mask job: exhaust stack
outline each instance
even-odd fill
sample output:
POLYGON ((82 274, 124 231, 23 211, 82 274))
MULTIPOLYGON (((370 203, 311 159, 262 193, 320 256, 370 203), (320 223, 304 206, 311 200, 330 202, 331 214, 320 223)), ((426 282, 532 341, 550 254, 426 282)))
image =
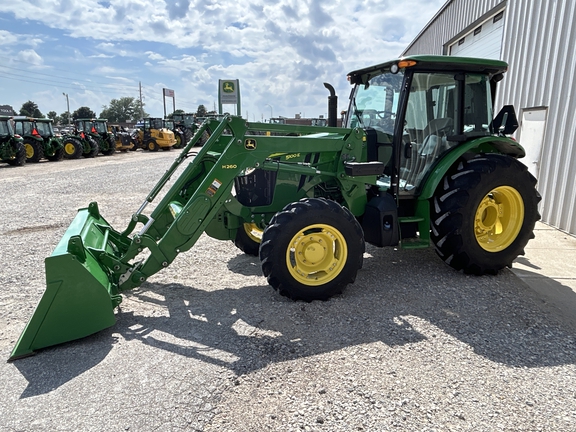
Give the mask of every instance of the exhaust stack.
POLYGON ((324 83, 324 86, 330 91, 330 95, 328 98, 328 127, 337 127, 337 104, 338 98, 335 93, 335 91, 332 85, 328 83, 324 83))

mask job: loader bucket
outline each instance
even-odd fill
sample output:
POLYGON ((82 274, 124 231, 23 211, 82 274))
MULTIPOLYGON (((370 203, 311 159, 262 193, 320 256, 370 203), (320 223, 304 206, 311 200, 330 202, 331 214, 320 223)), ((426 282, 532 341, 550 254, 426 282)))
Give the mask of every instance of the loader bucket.
POLYGON ((12 352, 9 361, 33 354, 35 350, 85 337, 115 324, 114 307, 120 303, 121 297, 115 293, 115 289, 109 280, 105 266, 97 260, 99 252, 112 251, 108 238, 109 224, 99 215, 96 203, 92 203, 88 208, 80 210, 54 251, 45 261, 46 279, 47 287, 32 317, 26 326, 12 352))

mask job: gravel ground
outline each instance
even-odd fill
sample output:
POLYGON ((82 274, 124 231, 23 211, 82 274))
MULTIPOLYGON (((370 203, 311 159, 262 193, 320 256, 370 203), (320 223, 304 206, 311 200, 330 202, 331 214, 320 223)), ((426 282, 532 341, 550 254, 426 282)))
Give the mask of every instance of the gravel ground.
MULTIPOLYGON (((0 362, 0 431, 390 431, 576 431, 576 338, 574 329, 540 304, 540 300, 510 270, 491 277, 470 277, 454 271, 442 263, 432 251, 409 251, 368 247, 358 279, 342 295, 325 302, 292 302, 280 296, 266 284, 257 258, 244 255, 231 244, 202 236, 194 247, 139 288, 125 295, 114 327, 78 341, 43 350, 34 356, 11 363, 0 362)), ((0 190, 4 204, 0 209, 0 353, 6 360, 45 289, 43 259, 50 254, 79 208, 96 200, 104 217, 117 229, 123 229, 155 183, 173 161, 176 152, 144 153, 140 151, 93 159, 33 164, 18 169, 0 164, 0 190)))

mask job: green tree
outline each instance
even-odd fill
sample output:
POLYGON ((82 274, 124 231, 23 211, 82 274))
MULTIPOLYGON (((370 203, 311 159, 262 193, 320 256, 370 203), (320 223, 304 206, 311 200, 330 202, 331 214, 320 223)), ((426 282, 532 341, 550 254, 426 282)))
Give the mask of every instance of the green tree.
POLYGON ((47 113, 47 118, 48 118, 52 119, 54 124, 58 124, 60 119, 55 111, 51 111, 47 113))
POLYGON ((173 113, 172 113, 168 115, 167 116, 168 119, 173 119, 174 114, 185 114, 185 111, 180 109, 175 110, 173 113))
POLYGON ((43 118, 44 116, 43 115, 38 108, 37 104, 31 101, 26 101, 28 102, 24 103, 20 109, 19 115, 24 116, 38 118, 43 118))
POLYGON ((111 99, 109 106, 104 105, 100 117, 102 119, 107 119, 111 122, 123 122, 136 121, 146 116, 146 113, 141 110, 140 101, 132 97, 123 97, 119 99, 111 99))
POLYGON ((205 106, 201 104, 200 106, 199 104, 196 114, 197 117, 206 117, 207 113, 206 107, 205 106))
POLYGON ((67 111, 65 111, 58 117, 59 119, 59 124, 63 125, 67 125, 70 124, 70 120, 69 115, 67 111))
POLYGON ((86 107, 80 107, 70 115, 73 117, 71 118, 75 120, 80 118, 84 119, 88 118, 88 119, 97 117, 96 115, 90 108, 86 107))

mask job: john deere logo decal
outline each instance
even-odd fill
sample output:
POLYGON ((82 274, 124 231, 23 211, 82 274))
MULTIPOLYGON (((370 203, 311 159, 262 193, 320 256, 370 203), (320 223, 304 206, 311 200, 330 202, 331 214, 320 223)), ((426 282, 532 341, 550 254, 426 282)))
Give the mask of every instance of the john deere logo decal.
POLYGON ((234 82, 227 81, 223 83, 223 91, 226 93, 234 93, 235 89, 235 85, 234 82))
POLYGON ((245 142, 245 149, 248 150, 255 150, 257 145, 257 143, 255 139, 246 139, 245 142))

